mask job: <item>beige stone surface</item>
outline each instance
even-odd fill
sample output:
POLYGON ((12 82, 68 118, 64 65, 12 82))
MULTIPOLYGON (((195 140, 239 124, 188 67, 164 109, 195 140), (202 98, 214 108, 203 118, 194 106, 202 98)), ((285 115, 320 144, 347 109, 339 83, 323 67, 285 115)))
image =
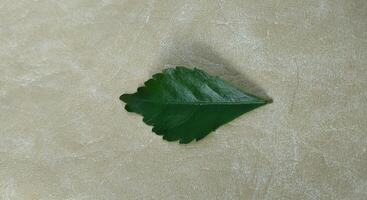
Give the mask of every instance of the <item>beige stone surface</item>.
POLYGON ((367 199, 367 2, 363 0, 166 0, 0 0, 0 200, 12 200, 157 199, 325 199, 367 199), (121 93, 132 92, 153 74, 168 66, 178 64, 196 66, 230 81, 242 88, 259 95, 269 95, 275 102, 242 116, 200 141, 184 145, 166 142, 151 132, 151 127, 145 125, 140 116, 125 112, 118 98, 121 93))

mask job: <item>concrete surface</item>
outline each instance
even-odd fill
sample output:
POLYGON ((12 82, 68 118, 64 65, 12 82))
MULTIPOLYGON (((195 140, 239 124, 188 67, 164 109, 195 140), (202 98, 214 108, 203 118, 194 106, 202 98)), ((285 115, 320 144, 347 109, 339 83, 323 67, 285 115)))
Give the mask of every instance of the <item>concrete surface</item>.
POLYGON ((367 1, 363 0, 202 0, 143 1, 139 0, 0 0, 0 200, 101 199, 111 200, 128 199, 301 199, 366 199, 367 187, 367 1), (153 133, 142 121, 140 116, 125 112, 118 98, 121 93, 132 92, 153 74, 170 65, 177 64, 197 66, 256 94, 270 96, 275 102, 245 115, 226 125, 200 142, 183 145, 164 141, 153 133))

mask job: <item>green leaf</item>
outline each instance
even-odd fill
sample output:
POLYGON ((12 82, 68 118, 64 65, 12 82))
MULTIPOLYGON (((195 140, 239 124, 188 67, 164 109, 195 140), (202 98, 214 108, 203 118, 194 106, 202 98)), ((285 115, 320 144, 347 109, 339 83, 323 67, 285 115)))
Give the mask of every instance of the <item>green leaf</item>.
POLYGON ((154 127, 152 131, 159 135, 162 135, 164 140, 173 141, 179 140, 180 143, 188 143, 195 139, 200 140, 219 127, 241 115, 267 103, 268 101, 247 93, 216 77, 214 77, 198 69, 191 69, 179 66, 178 67, 165 69, 162 73, 155 74, 152 79, 145 82, 145 86, 138 88, 137 92, 133 94, 122 94, 119 99, 126 103, 125 109, 129 112, 134 112, 142 115, 145 123, 154 127))

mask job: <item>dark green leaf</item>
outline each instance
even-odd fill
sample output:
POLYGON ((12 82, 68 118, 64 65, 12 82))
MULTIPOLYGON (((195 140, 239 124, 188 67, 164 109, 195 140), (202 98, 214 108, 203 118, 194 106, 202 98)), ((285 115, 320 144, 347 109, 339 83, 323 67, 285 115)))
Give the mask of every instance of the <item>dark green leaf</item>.
POLYGON ((174 141, 178 140, 182 143, 188 143, 195 139, 200 140, 211 132, 215 130, 220 126, 232 120, 241 115, 267 103, 267 101, 244 92, 228 83, 216 77, 211 76, 204 72, 198 69, 191 69, 183 67, 165 69, 162 73, 155 74, 152 79, 145 82, 145 86, 138 88, 137 92, 133 94, 124 94, 119 98, 126 103, 125 109, 129 112, 134 112, 142 115, 145 123, 153 126, 152 131, 159 135, 163 135, 163 139, 170 141, 174 141))

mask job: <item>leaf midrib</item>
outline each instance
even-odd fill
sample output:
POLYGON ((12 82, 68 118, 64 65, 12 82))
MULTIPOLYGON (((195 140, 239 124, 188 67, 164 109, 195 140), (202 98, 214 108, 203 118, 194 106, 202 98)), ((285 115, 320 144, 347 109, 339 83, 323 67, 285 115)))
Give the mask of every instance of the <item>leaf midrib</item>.
POLYGON ((258 104, 265 104, 268 102, 264 101, 247 101, 229 102, 207 102, 203 101, 193 102, 161 102, 138 99, 134 99, 141 102, 145 102, 154 104, 169 105, 207 105, 241 105, 258 104))

